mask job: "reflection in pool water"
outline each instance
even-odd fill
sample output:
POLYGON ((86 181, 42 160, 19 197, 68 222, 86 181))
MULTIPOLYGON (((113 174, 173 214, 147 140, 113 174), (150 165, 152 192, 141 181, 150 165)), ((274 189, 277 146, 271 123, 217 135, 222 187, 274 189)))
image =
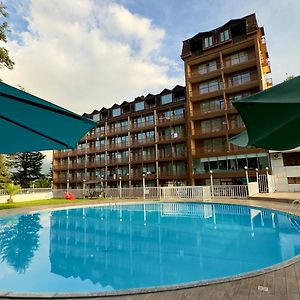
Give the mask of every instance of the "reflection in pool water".
POLYGON ((33 292, 71 292, 104 291, 177 284, 223 277, 251 271, 269 266, 290 258, 300 253, 299 219, 269 210, 236 205, 189 203, 154 203, 156 204, 116 205, 104 207, 62 210, 38 214, 0 218, 0 243, 1 247, 0 280, 0 290, 28 291, 33 292))

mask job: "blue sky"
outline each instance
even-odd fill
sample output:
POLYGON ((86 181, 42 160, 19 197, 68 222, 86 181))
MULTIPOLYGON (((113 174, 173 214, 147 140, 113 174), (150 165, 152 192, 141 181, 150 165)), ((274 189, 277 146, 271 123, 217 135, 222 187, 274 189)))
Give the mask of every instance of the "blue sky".
POLYGON ((231 19, 238 18, 255 12, 260 26, 264 25, 272 70, 270 76, 275 84, 283 81, 287 74, 299 75, 300 65, 299 55, 300 1, 296 0, 185 0, 22 0, 2 0, 7 7, 10 14, 9 21, 12 30, 6 45, 15 64, 14 70, 1 70, 1 79, 14 86, 22 85, 27 91, 81 114, 122 102, 133 100, 136 96, 158 93, 165 88, 172 88, 177 84, 184 85, 183 63, 180 57, 182 41, 202 31, 207 31, 222 25, 231 19))
POLYGON ((127 100, 143 94, 160 92, 164 88, 171 88, 177 84, 184 84, 183 63, 180 58, 182 41, 200 32, 215 28, 234 18, 238 18, 255 12, 260 26, 264 25, 272 69, 271 76, 275 84, 284 80, 286 73, 298 75, 300 67, 297 50, 300 43, 297 38, 300 25, 300 1, 294 0, 254 0, 250 1, 238 0, 191 0, 187 1, 173 0, 55 0, 4 0, 10 14, 9 22, 12 29, 8 46, 11 56, 17 64, 14 71, 3 70, 2 78, 9 83, 15 85, 20 84, 30 91, 80 113, 87 112, 127 100), (76 80, 81 81, 74 86, 76 80))

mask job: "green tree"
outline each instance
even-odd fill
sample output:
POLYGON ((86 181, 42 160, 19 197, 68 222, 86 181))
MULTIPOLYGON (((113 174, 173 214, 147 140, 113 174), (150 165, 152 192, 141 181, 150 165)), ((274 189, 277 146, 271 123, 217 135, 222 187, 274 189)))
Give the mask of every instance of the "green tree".
POLYGON ((39 179, 35 181, 35 187, 38 188, 50 188, 51 186, 51 181, 47 176, 43 175, 39 178, 39 179))
MULTIPOLYGON (((7 21, 4 20, 8 17, 7 11, 6 13, 6 8, 4 4, 0 2, 0 19, 1 17, 0 26, 0 41, 6 43, 7 41, 6 33, 9 31, 9 27, 7 21)), ((6 48, 2 47, 0 47, 0 68, 4 68, 13 69, 14 63, 11 59, 10 59, 8 50, 6 48)))
POLYGON ((7 167, 4 157, 1 153, 0 155, 0 188, 3 188, 4 184, 8 183, 10 180, 10 174, 7 167))
POLYGON ((45 157, 41 152, 35 151, 37 152, 31 152, 17 153, 14 157, 13 167, 15 168, 16 172, 13 173, 12 179, 17 182, 24 188, 29 187, 33 180, 38 180, 41 176, 41 172, 43 161, 45 157))
POLYGON ((13 197, 21 188, 21 186, 19 185, 15 185, 12 183, 6 183, 4 186, 4 190, 8 193, 9 197, 10 198, 6 201, 9 203, 13 203, 13 197))

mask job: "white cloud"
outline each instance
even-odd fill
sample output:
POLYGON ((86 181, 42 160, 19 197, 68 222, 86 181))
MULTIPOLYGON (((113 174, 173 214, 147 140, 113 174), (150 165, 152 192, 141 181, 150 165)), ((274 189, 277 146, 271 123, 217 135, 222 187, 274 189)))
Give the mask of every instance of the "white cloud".
POLYGON ((3 70, 1 76, 5 82, 14 85, 20 84, 29 92, 56 103, 79 113, 90 112, 103 106, 108 107, 114 103, 132 99, 142 94, 155 93, 166 87, 171 88, 177 84, 183 84, 185 78, 172 78, 168 75, 170 67, 176 69, 176 65, 160 55, 160 50, 165 34, 164 29, 155 27, 150 20, 132 13, 123 6, 112 1, 72 0, 43 0, 35 1, 31 0, 25 17, 28 23, 28 30, 19 33, 18 41, 9 42, 8 46, 11 56, 16 63, 14 71, 3 70))

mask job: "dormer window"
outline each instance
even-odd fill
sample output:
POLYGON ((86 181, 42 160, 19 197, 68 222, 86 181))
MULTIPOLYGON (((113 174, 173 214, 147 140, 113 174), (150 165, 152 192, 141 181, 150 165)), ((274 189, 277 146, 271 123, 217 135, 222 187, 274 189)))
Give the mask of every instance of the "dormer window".
POLYGON ((224 31, 219 34, 219 38, 220 42, 225 42, 223 41, 229 40, 229 31, 228 29, 224 31))
POLYGON ((135 103, 135 111, 145 110, 144 109, 144 101, 140 102, 135 103))
POLYGON ((204 38, 204 47, 207 48, 213 45, 213 37, 211 36, 204 38))
POLYGON ((116 108, 112 110, 112 117, 115 117, 120 115, 121 113, 121 109, 120 108, 116 108))
POLYGON ((162 105, 167 104, 172 102, 172 94, 167 94, 162 96, 161 97, 161 103, 162 105))

